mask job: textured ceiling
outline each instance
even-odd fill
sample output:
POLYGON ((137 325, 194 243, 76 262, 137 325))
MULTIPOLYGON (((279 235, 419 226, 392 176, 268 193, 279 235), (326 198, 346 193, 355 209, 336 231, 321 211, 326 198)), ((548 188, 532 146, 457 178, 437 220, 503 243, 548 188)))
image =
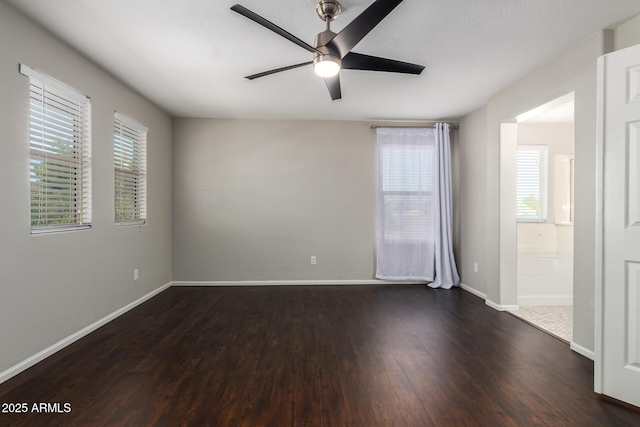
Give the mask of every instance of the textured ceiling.
MULTIPOLYGON (((484 104, 489 97, 594 32, 620 22, 640 12, 640 0, 405 0, 353 49, 357 52, 426 65, 425 71, 419 76, 348 70, 341 72, 343 100, 331 101, 323 81, 308 66, 251 81, 242 76, 313 59, 310 53, 228 9, 237 1, 202 0, 6 0, 127 84, 175 116, 255 118, 374 120, 456 119, 484 104)), ((257 0, 237 0, 241 4, 311 44, 324 25, 315 12, 316 0, 263 1, 257 0)), ((342 14, 331 25, 336 33, 370 5, 372 0, 342 0, 342 14)))

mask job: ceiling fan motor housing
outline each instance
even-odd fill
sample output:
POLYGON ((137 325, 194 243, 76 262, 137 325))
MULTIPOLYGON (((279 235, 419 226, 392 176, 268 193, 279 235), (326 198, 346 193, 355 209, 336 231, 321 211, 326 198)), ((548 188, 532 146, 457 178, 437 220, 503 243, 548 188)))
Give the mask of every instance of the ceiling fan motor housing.
POLYGON ((341 10, 341 6, 337 1, 331 0, 321 0, 317 6, 316 10, 320 18, 325 22, 329 17, 329 20, 334 20, 339 14, 341 10))
POLYGON ((327 43, 337 35, 330 30, 326 30, 316 35, 314 43, 314 48, 323 53, 314 53, 314 57, 313 61, 315 66, 318 62, 331 61, 337 63, 340 67, 342 62, 339 53, 336 51, 327 47, 327 43))

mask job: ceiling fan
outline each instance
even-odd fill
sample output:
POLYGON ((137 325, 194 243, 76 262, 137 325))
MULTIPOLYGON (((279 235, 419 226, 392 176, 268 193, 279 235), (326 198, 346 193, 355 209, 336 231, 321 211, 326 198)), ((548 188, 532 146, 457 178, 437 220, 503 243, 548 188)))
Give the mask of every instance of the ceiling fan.
POLYGON ((341 91, 339 71, 343 69, 378 71, 412 74, 419 74, 424 70, 424 66, 352 52, 351 49, 356 45, 380 22, 404 0, 377 0, 337 34, 330 30, 330 22, 336 18, 341 10, 340 4, 333 0, 321 0, 316 8, 318 15, 326 24, 326 30, 318 34, 315 38, 314 46, 310 45, 281 28, 239 4, 232 6, 232 10, 248 18, 314 54, 312 61, 305 62, 246 76, 249 80, 304 66, 313 64, 315 73, 324 78, 332 100, 341 99, 341 91))

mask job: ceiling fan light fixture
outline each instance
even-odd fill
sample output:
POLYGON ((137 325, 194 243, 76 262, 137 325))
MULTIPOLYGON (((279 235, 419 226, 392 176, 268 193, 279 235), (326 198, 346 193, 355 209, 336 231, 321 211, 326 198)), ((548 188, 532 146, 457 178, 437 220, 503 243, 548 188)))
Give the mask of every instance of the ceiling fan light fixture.
POLYGON ((314 69, 315 73, 321 77, 327 78, 332 77, 338 74, 341 68, 341 61, 339 57, 332 55, 324 54, 326 55, 319 55, 314 58, 314 69))

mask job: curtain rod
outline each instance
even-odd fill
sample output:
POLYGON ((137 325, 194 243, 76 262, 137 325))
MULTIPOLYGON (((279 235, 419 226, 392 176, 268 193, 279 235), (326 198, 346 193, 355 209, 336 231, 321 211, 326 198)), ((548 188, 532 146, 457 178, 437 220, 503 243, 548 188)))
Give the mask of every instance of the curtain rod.
MULTIPOLYGON (((371 125, 371 129, 384 128, 414 128, 418 129, 423 128, 433 128, 436 126, 391 126, 375 125, 371 125)), ((456 125, 451 125, 451 129, 454 130, 458 130, 460 126, 456 125)))

